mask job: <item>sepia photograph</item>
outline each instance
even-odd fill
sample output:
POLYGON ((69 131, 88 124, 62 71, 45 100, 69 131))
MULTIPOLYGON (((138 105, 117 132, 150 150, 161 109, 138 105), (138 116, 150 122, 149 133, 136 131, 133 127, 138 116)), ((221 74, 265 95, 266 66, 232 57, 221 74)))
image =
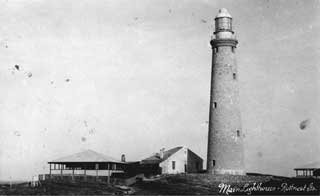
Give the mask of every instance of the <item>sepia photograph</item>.
POLYGON ((0 195, 320 195, 320 189, 320 86, 320 0, 86 0, 69 0, 61 1, 39 0, 0 0, 0 195))

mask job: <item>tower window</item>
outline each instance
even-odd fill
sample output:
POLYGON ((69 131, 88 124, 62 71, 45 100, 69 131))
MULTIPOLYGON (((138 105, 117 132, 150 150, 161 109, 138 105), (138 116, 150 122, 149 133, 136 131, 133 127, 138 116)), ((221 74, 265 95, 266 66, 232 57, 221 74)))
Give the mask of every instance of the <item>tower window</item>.
POLYGON ((214 168, 215 164, 215 160, 212 160, 212 165, 214 168))
POLYGON ((217 108, 217 102, 214 102, 214 108, 217 108))
POLYGON ((240 130, 235 131, 237 132, 237 137, 240 137, 240 130))
POLYGON ((233 73, 233 79, 236 80, 236 73, 233 73))
POLYGON ((231 49, 234 54, 235 51, 235 47, 232 47, 231 49))
POLYGON ((218 47, 215 48, 216 53, 218 53, 218 47))

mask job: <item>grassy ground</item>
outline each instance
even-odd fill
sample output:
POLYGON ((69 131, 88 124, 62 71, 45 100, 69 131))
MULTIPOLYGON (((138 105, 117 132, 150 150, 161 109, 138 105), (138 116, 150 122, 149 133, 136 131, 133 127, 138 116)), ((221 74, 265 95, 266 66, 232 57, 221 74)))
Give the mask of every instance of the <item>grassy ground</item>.
MULTIPOLYGON (((240 194, 242 195, 255 194, 272 195, 270 194, 283 195, 304 195, 308 194, 319 195, 320 191, 320 179, 307 179, 285 178, 270 176, 233 176, 198 174, 180 174, 176 175, 166 175, 152 181, 141 181, 132 186, 135 195, 214 195, 218 194, 223 195, 227 194, 232 195, 240 194), (276 187, 274 191, 264 190, 265 187, 276 187), (230 186, 225 188, 224 191, 221 191, 221 183, 230 186), (259 186, 252 186, 255 184, 259 184, 259 186)), ((129 194, 118 187, 100 182, 79 182, 75 183, 56 181, 47 181, 42 183, 42 186, 33 188, 29 187, 27 183, 16 184, 11 187, 8 185, 0 185, 0 195, 100 195, 129 194)))
POLYGON ((121 194, 126 193, 120 190, 120 189, 113 186, 110 186, 105 183, 101 183, 97 182, 93 183, 84 182, 80 183, 80 182, 76 183, 64 182, 52 182, 48 181, 46 182, 42 182, 41 186, 37 187, 28 187, 28 183, 16 184, 11 186, 11 189, 9 185, 2 185, 0 188, 0 195, 100 195, 121 194))
POLYGON ((251 194, 268 195, 272 194, 281 195, 304 195, 308 194, 315 195, 319 195, 320 191, 320 180, 312 179, 305 179, 285 178, 269 176, 232 176, 216 175, 216 176, 204 174, 189 174, 187 175, 182 174, 178 175, 172 175, 166 176, 154 181, 144 182, 137 183, 134 187, 136 191, 135 194, 140 195, 214 195, 218 194, 225 195, 228 193, 230 195, 246 195, 251 194), (224 183, 225 189, 221 188, 224 183), (230 185, 229 189, 226 188, 230 185))
POLYGON ((134 188, 136 189, 136 194, 160 195, 177 195, 175 194, 184 195, 197 195, 199 194, 204 195, 219 194, 219 184, 225 182, 234 185, 234 184, 239 185, 248 182, 252 183, 257 181, 261 182, 265 182, 271 179, 271 177, 264 177, 232 176, 214 175, 200 174, 179 174, 177 175, 169 175, 162 178, 158 180, 150 182, 141 182, 136 184, 134 188))

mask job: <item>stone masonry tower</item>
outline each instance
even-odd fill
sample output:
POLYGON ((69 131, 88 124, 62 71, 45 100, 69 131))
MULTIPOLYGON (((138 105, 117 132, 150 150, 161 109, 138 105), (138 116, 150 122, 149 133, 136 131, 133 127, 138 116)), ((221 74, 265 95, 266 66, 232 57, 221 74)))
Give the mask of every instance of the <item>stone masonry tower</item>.
POLYGON ((232 18, 226 9, 222 8, 219 12, 215 19, 215 36, 210 42, 212 49, 212 67, 210 101, 209 124, 208 143, 207 166, 208 173, 217 174, 245 175, 244 166, 243 135, 241 127, 241 119, 239 107, 239 99, 238 76, 236 60, 236 47, 238 42, 232 29, 232 18))

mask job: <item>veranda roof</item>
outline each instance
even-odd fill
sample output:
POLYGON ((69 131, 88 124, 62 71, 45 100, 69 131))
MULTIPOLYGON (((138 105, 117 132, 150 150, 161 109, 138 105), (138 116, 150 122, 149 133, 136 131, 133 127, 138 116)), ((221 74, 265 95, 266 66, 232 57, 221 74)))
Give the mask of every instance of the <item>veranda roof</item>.
POLYGON ((56 159, 52 161, 47 162, 50 163, 66 163, 85 162, 92 162, 96 163, 101 162, 123 163, 125 164, 125 162, 121 162, 121 161, 109 156, 96 152, 92 150, 88 150, 81 152, 67 156, 56 159))

